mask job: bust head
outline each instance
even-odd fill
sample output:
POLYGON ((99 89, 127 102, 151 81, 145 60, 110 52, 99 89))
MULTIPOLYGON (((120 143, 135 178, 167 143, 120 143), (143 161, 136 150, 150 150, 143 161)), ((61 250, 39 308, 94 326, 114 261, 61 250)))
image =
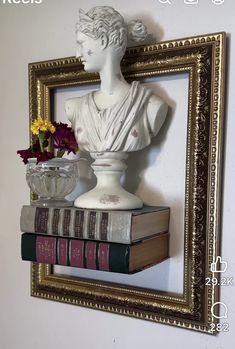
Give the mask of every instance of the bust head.
POLYGON ((105 59, 108 53, 112 56, 121 61, 126 49, 128 32, 127 30, 127 26, 122 16, 115 10, 111 7, 107 6, 98 6, 92 8, 86 13, 80 9, 79 14, 79 20, 76 26, 77 43, 78 45, 77 56, 81 56, 81 59, 87 71, 99 71, 100 64, 105 61, 105 59))

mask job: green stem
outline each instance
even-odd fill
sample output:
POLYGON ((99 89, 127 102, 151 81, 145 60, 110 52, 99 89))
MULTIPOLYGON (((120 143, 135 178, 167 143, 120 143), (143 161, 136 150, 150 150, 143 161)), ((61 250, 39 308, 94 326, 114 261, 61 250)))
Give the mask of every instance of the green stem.
POLYGON ((44 152, 44 148, 43 144, 45 140, 45 132, 39 132, 38 138, 39 140, 40 148, 41 152, 44 152))
POLYGON ((56 156, 56 157, 61 158, 62 158, 63 154, 64 156, 65 151, 63 150, 58 150, 56 156))

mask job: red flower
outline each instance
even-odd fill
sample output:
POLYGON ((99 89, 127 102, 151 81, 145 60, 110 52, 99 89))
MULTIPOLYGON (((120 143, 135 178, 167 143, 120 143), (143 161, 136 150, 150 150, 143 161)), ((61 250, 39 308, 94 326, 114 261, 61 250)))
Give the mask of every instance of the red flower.
POLYGON ((37 163, 42 162, 43 162, 53 159, 55 157, 53 153, 45 151, 43 152, 37 152, 35 155, 35 156, 37 159, 37 163))
POLYGON ((17 152, 23 160, 23 161, 26 165, 28 163, 28 159, 31 158, 35 157, 31 147, 25 150, 18 150, 17 152))

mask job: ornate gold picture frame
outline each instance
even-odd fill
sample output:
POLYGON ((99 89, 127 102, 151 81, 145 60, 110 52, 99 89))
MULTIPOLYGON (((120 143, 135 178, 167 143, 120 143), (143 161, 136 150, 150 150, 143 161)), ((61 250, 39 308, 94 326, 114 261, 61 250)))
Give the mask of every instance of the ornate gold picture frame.
MULTIPOLYGON (((214 276, 209 267, 219 254, 221 171, 222 165, 223 107, 224 87, 225 33, 211 34, 171 41, 162 42, 154 45, 129 48, 124 58, 122 66, 125 77, 132 80, 155 76, 167 76, 184 72, 189 74, 189 87, 186 153, 185 203, 184 212, 184 247, 184 285, 182 298, 172 293, 102 281, 55 274, 52 265, 32 263, 32 296, 73 304, 176 326, 213 334, 212 326, 216 321, 211 312, 212 305, 218 301, 218 286, 206 285, 204 280, 214 276)), ((54 90, 60 87, 64 88, 83 85, 88 85, 99 81, 98 75, 84 72, 82 64, 78 59, 73 57, 29 64, 30 119, 41 116, 53 119, 53 102, 54 90)))

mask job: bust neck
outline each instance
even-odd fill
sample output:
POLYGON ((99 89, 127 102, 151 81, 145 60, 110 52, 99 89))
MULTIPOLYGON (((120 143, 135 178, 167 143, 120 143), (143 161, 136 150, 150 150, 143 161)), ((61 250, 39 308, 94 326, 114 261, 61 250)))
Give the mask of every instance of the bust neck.
POLYGON ((99 73, 101 81, 100 89, 102 93, 109 95, 112 95, 119 88, 124 84, 128 85, 123 76, 121 71, 120 64, 119 60, 115 59, 115 57, 111 56, 109 56, 106 61, 99 73))
POLYGON ((120 62, 115 61, 115 59, 108 59, 105 63, 99 73, 101 82, 100 90, 94 93, 94 99, 96 104, 99 109, 107 108, 122 100, 126 95, 130 88, 130 86, 123 77, 120 66, 120 62))

